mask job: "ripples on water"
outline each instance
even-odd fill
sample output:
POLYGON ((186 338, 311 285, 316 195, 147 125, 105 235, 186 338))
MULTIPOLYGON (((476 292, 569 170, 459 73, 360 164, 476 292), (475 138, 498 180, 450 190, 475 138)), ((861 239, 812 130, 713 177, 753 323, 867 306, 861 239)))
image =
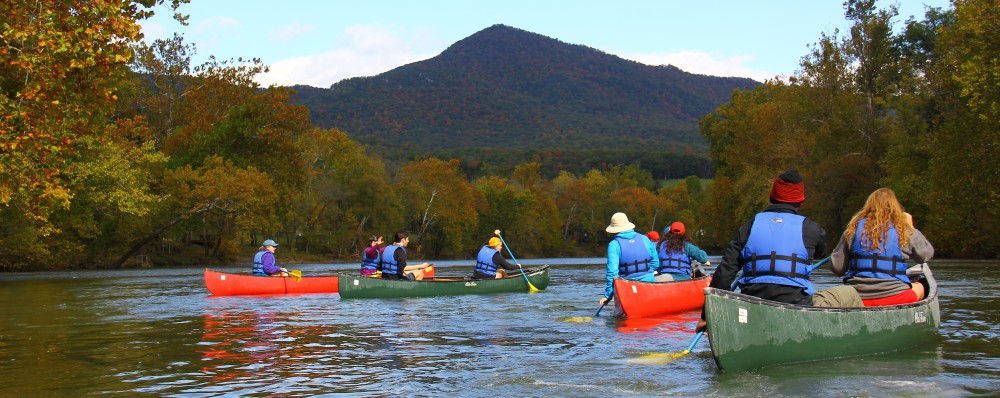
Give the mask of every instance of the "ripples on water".
MULTIPOLYGON (((940 344, 898 353, 776 367, 748 373, 722 373, 716 369, 706 338, 689 355, 670 362, 645 360, 652 354, 678 353, 689 344, 698 313, 642 319, 615 320, 604 316, 592 320, 603 286, 602 260, 556 259, 549 290, 540 293, 382 300, 340 300, 338 295, 247 297, 208 297, 198 269, 39 274, 4 276, 0 283, 3 312, 0 325, 0 376, 4 396, 74 396, 106 393, 181 396, 309 396, 339 393, 367 396, 563 396, 586 397, 633 396, 988 396, 1000 389, 1000 349, 996 345, 1000 314, 996 290, 998 262, 941 262, 934 268, 941 287, 942 326, 940 344)), ((353 265, 302 265, 305 274, 331 274, 353 265)), ((439 275, 467 274, 471 267, 439 262, 439 275)), ((823 287, 838 283, 832 276, 818 276, 815 281, 823 287)))

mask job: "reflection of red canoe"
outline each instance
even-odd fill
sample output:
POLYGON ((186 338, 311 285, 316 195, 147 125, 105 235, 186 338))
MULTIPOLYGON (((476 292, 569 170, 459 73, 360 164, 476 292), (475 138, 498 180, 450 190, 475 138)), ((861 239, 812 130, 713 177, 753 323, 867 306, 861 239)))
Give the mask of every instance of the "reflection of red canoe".
POLYGON ((669 314, 689 311, 701 308, 704 303, 704 294, 703 289, 707 287, 712 279, 709 275, 685 281, 657 282, 642 282, 618 278, 614 279, 614 299, 621 307, 626 317, 640 317, 663 314, 669 314))
POLYGON ((204 273, 205 286, 214 296, 250 295, 287 294, 322 293, 338 293, 338 276, 321 276, 296 278, 292 277, 271 277, 224 273, 206 269, 204 273))
POLYGON ((676 334, 690 334, 699 320, 701 320, 701 311, 690 311, 681 313, 665 315, 657 315, 646 317, 642 317, 624 318, 615 320, 616 331, 623 333, 653 333, 676 334))

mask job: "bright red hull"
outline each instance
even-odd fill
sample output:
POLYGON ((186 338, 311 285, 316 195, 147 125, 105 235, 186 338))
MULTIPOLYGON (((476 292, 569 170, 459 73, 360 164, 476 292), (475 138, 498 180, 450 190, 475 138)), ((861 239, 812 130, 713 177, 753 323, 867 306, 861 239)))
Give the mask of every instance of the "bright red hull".
POLYGON ((251 295, 298 294, 317 293, 338 293, 338 276, 321 276, 296 278, 290 277, 271 277, 224 273, 206 269, 204 273, 205 286, 214 296, 251 295))
POLYGON ((704 305, 704 290, 709 284, 711 280, 710 275, 685 281, 659 282, 645 282, 635 281, 618 278, 614 279, 614 298, 622 308, 625 316, 631 318, 678 313, 698 309, 704 305))

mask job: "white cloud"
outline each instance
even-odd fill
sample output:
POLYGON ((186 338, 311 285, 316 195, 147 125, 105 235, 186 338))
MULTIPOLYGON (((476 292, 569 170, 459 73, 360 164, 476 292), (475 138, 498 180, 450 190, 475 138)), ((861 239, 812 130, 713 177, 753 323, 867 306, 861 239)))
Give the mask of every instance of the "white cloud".
POLYGON ((775 78, 776 74, 769 71, 755 70, 744 65, 752 60, 752 56, 717 57, 707 53, 698 51, 682 51, 674 53, 648 54, 619 54, 621 57, 649 65, 673 65, 687 72, 706 75, 725 77, 746 77, 762 82, 766 80, 775 78))
POLYGON ((220 28, 230 28, 239 27, 240 25, 239 21, 233 18, 220 16, 206 19, 195 26, 192 27, 192 31, 196 33, 210 33, 220 28))
POLYGON ((297 22, 293 22, 274 33, 275 40, 284 42, 293 40, 313 32, 315 28, 311 25, 307 24, 300 24, 297 22))
POLYGON ((287 86, 301 84, 319 87, 327 87, 341 80, 352 77, 376 75, 406 64, 430 58, 437 54, 440 50, 430 50, 431 46, 439 41, 431 38, 422 32, 402 36, 389 31, 380 26, 353 26, 347 28, 336 40, 337 48, 322 53, 281 60, 271 63, 269 72, 257 76, 256 81, 264 86, 275 85, 287 86))

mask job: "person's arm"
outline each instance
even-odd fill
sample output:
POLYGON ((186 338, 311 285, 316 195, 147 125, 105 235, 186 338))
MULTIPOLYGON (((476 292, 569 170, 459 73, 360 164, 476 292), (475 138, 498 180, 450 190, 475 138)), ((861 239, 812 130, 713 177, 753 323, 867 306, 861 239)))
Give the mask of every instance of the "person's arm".
POLYGON ((404 273, 408 271, 412 271, 424 269, 428 267, 433 264, 427 263, 426 262, 421 264, 411 266, 406 264, 406 256, 404 250, 396 250, 395 252, 398 263, 400 268, 404 273))
POLYGON ((709 264, 706 252, 695 245, 689 242, 685 242, 685 251, 689 258, 691 258, 703 264, 709 264))
POLYGON ((919 230, 914 229, 913 233, 910 237, 907 248, 904 248, 904 254, 908 256, 910 260, 918 264, 926 262, 933 258, 934 250, 931 244, 919 230))
POLYGON ((648 254, 652 257, 649 266, 649 271, 658 271, 660 267, 660 262, 659 257, 656 246, 650 241, 646 246, 648 254))
POLYGON ((498 252, 493 255, 493 262, 504 269, 509 270, 516 270, 521 267, 517 264, 509 262, 498 252))
POLYGON ((723 256, 713 275, 710 287, 726 290, 730 290, 733 282, 742 267, 739 261, 739 256, 749 237, 753 221, 752 219, 741 226, 724 251, 723 256))
POLYGON ((812 257, 815 261, 825 257, 827 252, 826 245, 826 231, 818 224, 808 219, 803 225, 803 237, 806 243, 812 242, 814 246, 812 257))
POLYGON ((263 254, 261 259, 263 266, 263 271, 269 275, 283 271, 276 263, 273 253, 268 252, 263 254))
POLYGON ((843 234, 831 255, 830 258, 831 271, 838 276, 843 276, 847 271, 850 252, 850 248, 849 243, 845 240, 843 234))
POLYGON ((606 285, 603 298, 609 300, 613 297, 613 279, 619 275, 618 266, 621 254, 621 248, 617 241, 613 239, 608 245, 607 254, 606 285))

